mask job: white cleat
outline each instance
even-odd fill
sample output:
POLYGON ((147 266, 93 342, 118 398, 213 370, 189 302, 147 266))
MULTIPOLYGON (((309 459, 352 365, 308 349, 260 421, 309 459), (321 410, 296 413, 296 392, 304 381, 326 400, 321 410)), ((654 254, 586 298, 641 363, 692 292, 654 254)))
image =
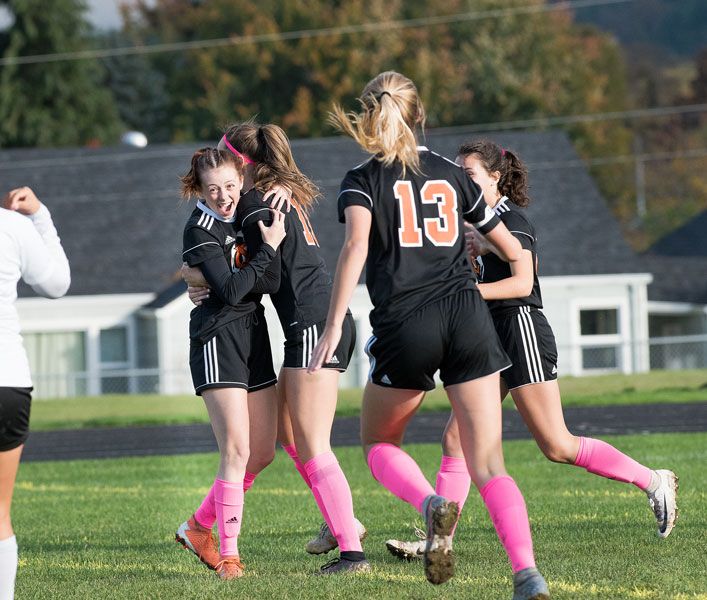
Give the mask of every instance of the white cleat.
POLYGON ((678 478, 671 470, 656 470, 655 473, 660 477, 660 483, 657 489, 652 493, 647 493, 650 506, 656 518, 658 526, 657 534, 661 538, 666 538, 671 532, 677 519, 677 502, 678 478))
MULTIPOLYGON (((317 555, 327 553, 338 547, 338 542, 330 530, 327 524, 323 523, 317 536, 312 539, 307 543, 305 548, 308 553, 317 555)), ((354 519, 360 541, 363 541, 367 535, 367 530, 358 519, 354 519)))
POLYGON ((385 543, 388 550, 392 555, 402 560, 410 561, 419 560, 423 557, 426 544, 426 533, 419 528, 415 528, 415 536, 420 539, 413 541, 387 540, 385 543))

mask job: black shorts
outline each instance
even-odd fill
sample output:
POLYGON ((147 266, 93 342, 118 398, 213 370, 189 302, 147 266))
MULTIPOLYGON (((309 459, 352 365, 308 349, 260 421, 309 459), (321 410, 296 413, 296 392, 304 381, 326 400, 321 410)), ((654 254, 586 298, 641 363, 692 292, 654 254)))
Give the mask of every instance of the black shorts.
POLYGON ((529 307, 520 307, 512 312, 505 312, 501 315, 494 317, 494 324, 502 345, 512 361, 512 366, 501 374, 509 390, 523 386, 557 379, 557 348, 552 330, 544 314, 539 310, 529 307))
POLYGON ((32 388, 16 387, 0 387, 0 451, 7 451, 15 449, 24 443, 28 437, 32 388))
MULTIPOLYGON (((307 368, 314 348, 326 325, 326 321, 321 321, 304 329, 293 332, 285 341, 283 368, 307 368)), ((355 349, 356 335, 355 321, 348 310, 342 325, 342 335, 331 362, 322 364, 322 368, 337 370, 341 372, 345 372, 355 349)))
POLYGON ((255 391, 274 385, 277 381, 273 366, 273 362, 267 326, 263 307, 259 306, 255 311, 228 323, 217 330, 215 335, 203 345, 192 339, 190 345, 190 368, 196 395, 207 389, 235 387, 255 391))
POLYGON ((510 361, 500 344, 486 305, 477 290, 466 290, 425 306, 401 323, 391 324, 373 335, 367 343, 366 350, 370 360, 369 381, 379 385, 395 388, 430 391, 435 388, 434 376, 438 369, 444 386, 467 382, 500 371, 509 366, 510 361))

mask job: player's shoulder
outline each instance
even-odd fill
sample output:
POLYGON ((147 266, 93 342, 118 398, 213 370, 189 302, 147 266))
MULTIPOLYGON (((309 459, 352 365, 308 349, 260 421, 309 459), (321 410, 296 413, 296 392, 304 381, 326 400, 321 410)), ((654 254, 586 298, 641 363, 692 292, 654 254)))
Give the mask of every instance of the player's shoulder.
POLYGON ((452 160, 435 151, 431 150, 425 146, 418 146, 421 162, 430 164, 431 165, 445 168, 456 174, 463 174, 463 168, 452 160))
POLYGON ((264 193, 254 188, 241 196, 237 208, 237 219, 238 223, 241 228, 253 222, 269 217, 270 213, 270 209, 267 203, 263 201, 264 193))
POLYGON ((535 239, 535 230, 531 220, 527 216, 526 211, 507 199, 503 199, 494 207, 494 211, 510 231, 517 231, 528 235, 535 239))

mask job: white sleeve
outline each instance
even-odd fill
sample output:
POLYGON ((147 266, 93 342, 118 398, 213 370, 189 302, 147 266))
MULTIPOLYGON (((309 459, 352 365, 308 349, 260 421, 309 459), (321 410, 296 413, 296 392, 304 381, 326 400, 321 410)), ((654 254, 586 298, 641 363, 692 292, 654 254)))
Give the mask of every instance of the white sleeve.
POLYGON ((21 271, 23 280, 32 287, 34 291, 43 296, 50 298, 57 298, 63 296, 68 290, 70 283, 70 270, 68 261, 48 210, 43 204, 38 211, 28 218, 34 227, 27 227, 21 238, 21 271))

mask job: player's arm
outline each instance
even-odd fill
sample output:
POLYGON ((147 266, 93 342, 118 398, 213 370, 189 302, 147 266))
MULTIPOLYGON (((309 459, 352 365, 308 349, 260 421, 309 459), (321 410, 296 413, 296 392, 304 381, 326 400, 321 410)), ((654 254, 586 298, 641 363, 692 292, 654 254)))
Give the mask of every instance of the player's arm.
POLYGON ((324 331, 313 351, 307 372, 314 372, 320 368, 323 363, 330 361, 340 341, 342 326, 350 300, 357 285, 368 255, 368 243, 372 220, 371 210, 363 206, 352 205, 345 208, 346 231, 344 243, 337 264, 329 310, 324 331))
POLYGON ((28 223, 18 232, 21 258, 20 270, 24 281, 30 285, 38 295, 50 298, 59 298, 67 293, 71 280, 69 263, 52 220, 49 210, 38 199, 30 188, 22 187, 10 191, 2 201, 2 207, 15 211, 28 217, 28 223))
MULTIPOLYGON (((264 242, 248 264, 242 269, 233 273, 223 253, 223 249, 214 239, 204 238, 208 233, 199 228, 190 228, 191 236, 185 233, 185 250, 183 257, 189 267, 199 267, 204 279, 213 292, 226 304, 234 305, 241 301, 246 294, 250 293, 257 280, 262 276, 276 254, 276 250, 285 235, 284 216, 278 210, 270 227, 266 227, 260 222, 259 226, 264 242)), ((188 285, 195 285, 195 279, 185 279, 188 285)))
MULTIPOLYGON (((256 282, 251 292, 262 294, 273 294, 277 292, 280 286, 281 272, 281 255, 279 249, 273 258, 263 274, 256 282)), ((243 228, 243 233, 247 249, 249 255, 257 255, 264 243, 258 222, 263 222, 267 225, 267 221, 272 222, 272 217, 269 212, 267 218, 260 218, 256 221, 247 221, 243 228)))
POLYGON ((519 259, 509 263, 511 272, 511 276, 495 282, 485 283, 478 283, 477 286, 482 296, 486 300, 498 300, 507 299, 524 298, 530 295, 532 291, 534 278, 533 271, 533 253, 529 250, 523 248, 519 259))

